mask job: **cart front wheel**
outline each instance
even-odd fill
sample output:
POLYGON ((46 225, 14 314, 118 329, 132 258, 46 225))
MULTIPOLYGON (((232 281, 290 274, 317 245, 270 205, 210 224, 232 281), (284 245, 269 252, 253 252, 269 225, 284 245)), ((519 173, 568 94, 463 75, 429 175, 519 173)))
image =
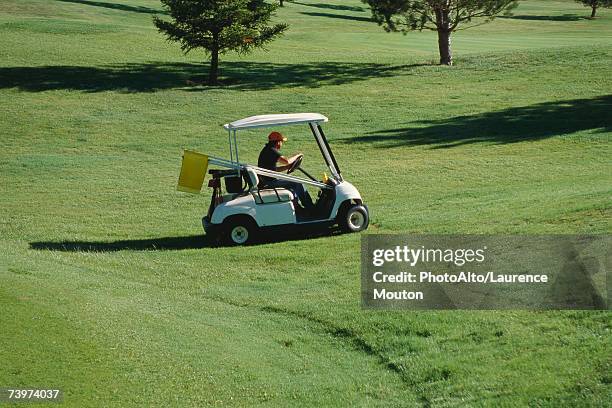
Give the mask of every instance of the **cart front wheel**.
POLYGON ((343 230, 347 232, 359 232, 364 230, 368 227, 369 223, 369 215, 367 210, 364 206, 360 205, 354 205, 347 210, 343 215, 339 223, 343 230))

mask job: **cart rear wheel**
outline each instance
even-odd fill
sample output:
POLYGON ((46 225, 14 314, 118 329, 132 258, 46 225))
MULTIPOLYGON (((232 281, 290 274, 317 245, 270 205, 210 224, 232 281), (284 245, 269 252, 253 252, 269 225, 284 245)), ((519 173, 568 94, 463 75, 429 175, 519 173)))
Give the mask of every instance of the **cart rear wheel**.
POLYGON ((360 205, 355 205, 350 207, 347 211, 343 213, 339 222, 340 227, 347 232, 359 232, 364 230, 368 227, 369 223, 369 215, 367 210, 364 206, 360 205))
POLYGON ((257 231, 257 227, 254 221, 247 217, 236 217, 227 221, 224 230, 224 240, 227 244, 234 245, 245 245, 254 242, 257 231))

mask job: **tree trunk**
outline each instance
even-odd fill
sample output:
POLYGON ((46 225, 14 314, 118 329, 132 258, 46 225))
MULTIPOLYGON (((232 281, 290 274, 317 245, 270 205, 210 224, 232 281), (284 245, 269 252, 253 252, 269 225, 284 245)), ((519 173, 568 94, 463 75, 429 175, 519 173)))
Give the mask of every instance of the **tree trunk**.
POLYGON ((280 2, 280 7, 283 7, 283 5, 284 7, 283 0, 278 1, 280 2))
POLYGON ((592 9, 591 18, 595 18, 596 14, 597 7, 596 6, 592 6, 592 9))
POLYGON ((438 40, 440 60, 440 65, 447 65, 451 66, 453 63, 452 59, 451 42, 451 32, 438 28, 438 40))
POLYGON ((450 21, 450 12, 447 4, 441 4, 436 7, 435 12, 436 20, 436 24, 438 35, 438 40, 440 60, 440 65, 452 65, 451 36, 452 31, 450 21))
POLYGON ((212 85, 217 84, 218 78, 218 62, 219 53, 217 49, 213 49, 212 51, 211 49, 211 59, 209 75, 209 84, 212 85))

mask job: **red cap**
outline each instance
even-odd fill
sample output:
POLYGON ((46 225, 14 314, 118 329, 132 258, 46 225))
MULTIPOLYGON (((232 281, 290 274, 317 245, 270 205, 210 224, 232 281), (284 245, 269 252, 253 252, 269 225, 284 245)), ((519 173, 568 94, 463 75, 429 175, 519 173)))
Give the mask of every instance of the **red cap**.
POLYGON ((283 136, 280 132, 274 131, 269 134, 268 139, 270 141, 283 141, 283 142, 288 140, 287 138, 283 136))

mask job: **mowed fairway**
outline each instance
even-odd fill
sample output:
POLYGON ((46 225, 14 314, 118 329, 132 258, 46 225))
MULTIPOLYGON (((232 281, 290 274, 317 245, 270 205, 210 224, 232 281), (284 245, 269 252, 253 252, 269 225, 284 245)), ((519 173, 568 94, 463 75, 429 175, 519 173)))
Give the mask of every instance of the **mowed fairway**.
MULTIPOLYGON (((597 20, 583 19, 591 12, 572 1, 524 1, 511 17, 459 33, 453 38, 456 64, 453 68, 437 66, 436 38, 433 33, 388 34, 369 21, 370 13, 361 2, 301 0, 278 10, 277 19, 291 24, 286 36, 244 59, 232 54, 221 57, 223 86, 201 86, 208 68, 201 52, 183 56, 175 44, 167 44, 151 23, 161 4, 152 0, 2 0, 0 8, 0 386, 60 387, 67 406, 338 405, 604 406, 611 401, 611 312, 375 312, 361 310, 359 273, 360 235, 343 235, 277 242, 243 248, 209 248, 199 222, 210 201, 208 188, 199 197, 175 191, 182 147, 226 157, 227 147, 221 124, 258 113, 320 112, 331 118, 326 130, 344 176, 359 188, 373 215, 369 233, 612 233, 612 10, 601 10, 597 20)), ((305 167, 318 175, 322 170, 320 154, 304 128, 288 128, 285 150, 306 152, 305 167)), ((254 162, 266 133, 246 132, 241 143, 241 158, 254 162)))

